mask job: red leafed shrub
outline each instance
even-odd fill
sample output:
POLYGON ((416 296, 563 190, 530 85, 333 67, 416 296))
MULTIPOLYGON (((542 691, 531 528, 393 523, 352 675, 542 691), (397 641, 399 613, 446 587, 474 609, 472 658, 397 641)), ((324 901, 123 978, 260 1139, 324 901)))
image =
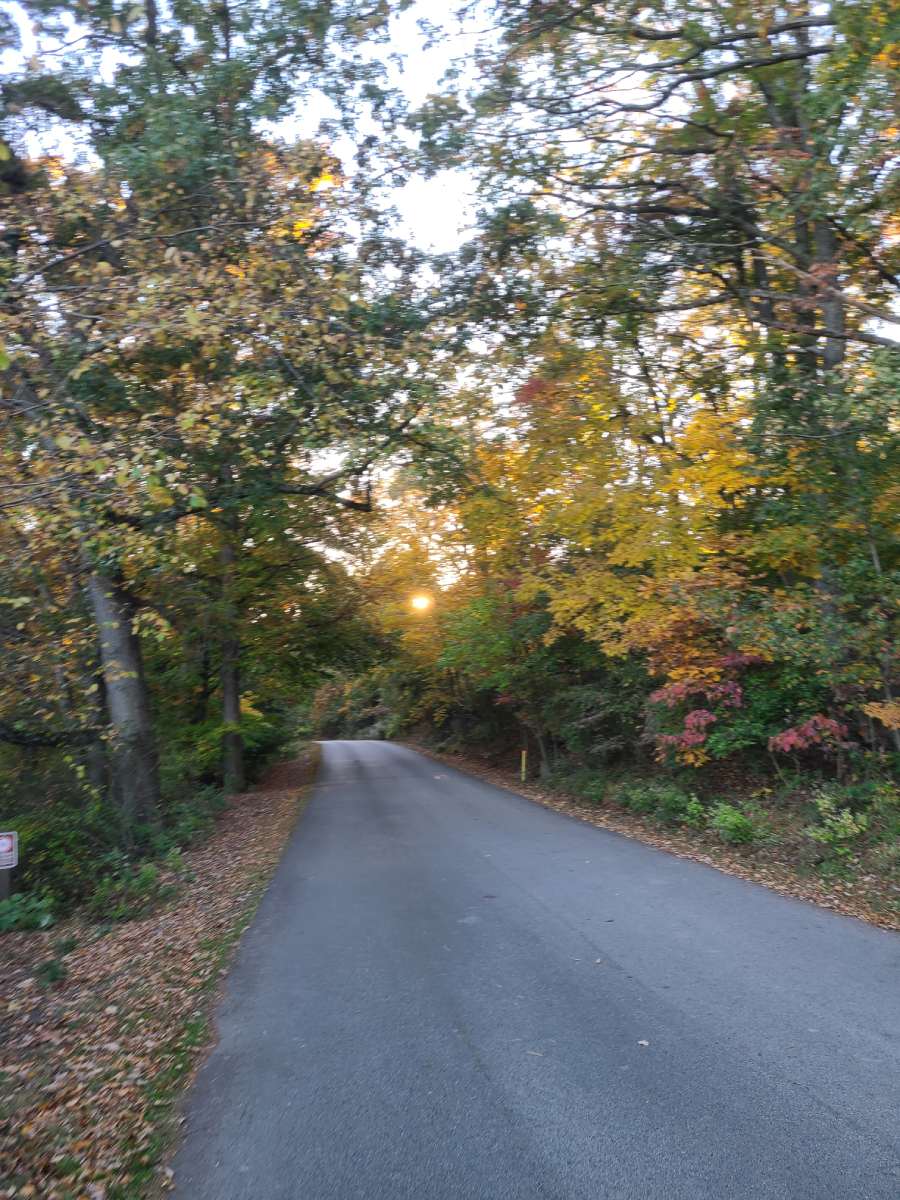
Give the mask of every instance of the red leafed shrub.
POLYGON ((769 739, 770 750, 786 753, 805 750, 814 747, 845 749, 853 744, 847 740, 849 732, 846 726, 834 719, 820 714, 815 714, 802 724, 785 730, 769 739))
POLYGON ((722 668, 734 670, 746 667, 760 665, 766 662, 764 658, 757 654, 738 652, 732 652, 722 656, 719 660, 719 664, 722 668))
POLYGON ((685 730, 696 731, 701 731, 708 725, 712 723, 717 719, 714 713, 703 709, 697 709, 687 713, 684 720, 685 730))
POLYGON ((649 698, 652 702, 665 704, 667 708, 672 708, 692 696, 702 694, 712 703, 720 703, 727 707, 741 708, 743 695, 740 685, 731 679, 716 682, 684 680, 669 684, 652 692, 649 698))
POLYGON ((708 710, 702 709, 696 709, 685 715, 683 732, 676 734, 663 734, 658 737, 658 744, 662 747, 682 750, 702 745, 706 739, 706 727, 717 720, 716 715, 708 710))

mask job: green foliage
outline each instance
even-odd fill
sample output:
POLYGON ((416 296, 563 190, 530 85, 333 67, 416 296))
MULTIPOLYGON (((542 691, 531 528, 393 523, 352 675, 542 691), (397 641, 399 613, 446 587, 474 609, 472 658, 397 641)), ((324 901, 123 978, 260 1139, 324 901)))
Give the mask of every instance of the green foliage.
POLYGON ((731 845, 743 845, 752 843, 758 837, 759 831, 753 819, 742 810, 726 802, 721 802, 712 809, 709 822, 710 826, 722 841, 731 845))
POLYGON ((635 756, 634 730, 640 727, 650 683, 641 664, 632 659, 604 660, 583 643, 572 637, 555 641, 552 645, 552 671, 556 674, 544 690, 541 705, 541 715, 548 732, 564 752, 602 766, 635 756), (580 676, 580 682, 568 682, 571 675, 580 676))
POLYGON ((161 880, 159 869, 152 863, 146 862, 138 866, 123 862, 98 880, 97 885, 87 904, 87 909, 95 919, 110 922, 133 919, 147 914, 176 894, 174 886, 161 880))
POLYGON ((399 728, 405 714, 405 705, 398 706, 399 711, 393 712, 382 700, 382 690, 393 690, 396 705, 401 690, 398 679, 376 670, 354 679, 336 678, 322 685, 316 692, 311 717, 315 729, 321 737, 356 737, 380 739, 385 737, 389 727, 393 731, 399 728))
POLYGON ((148 842, 154 854, 166 856, 177 853, 179 848, 189 846, 212 832, 216 815, 224 809, 226 798, 221 789, 214 785, 196 785, 187 791, 180 788, 175 797, 170 796, 163 802, 163 822, 160 828, 152 831, 148 842))
MULTIPOLYGON (((219 770, 222 736, 233 728, 216 718, 186 729, 174 748, 176 755, 194 778, 205 779, 214 778, 219 770)), ((250 772, 265 761, 285 740, 286 730, 280 722, 257 711, 248 699, 242 707, 241 721, 236 727, 243 739, 246 763, 250 772)), ((168 765, 169 777, 164 777, 164 788, 174 772, 174 765, 168 765)))
MULTIPOLYGON (((113 908, 138 911, 155 889, 141 858, 171 854, 210 830, 225 787, 235 791, 289 741, 300 705, 323 736, 427 736, 447 747, 476 746, 504 761, 527 745, 533 770, 594 804, 615 790, 624 808, 739 843, 767 837, 763 815, 723 803, 709 811, 672 767, 798 770, 844 781, 819 793, 810 837, 838 859, 898 837, 897 806, 873 778, 900 749, 897 661, 897 346, 886 321, 898 268, 893 192, 877 186, 896 128, 897 60, 883 6, 836 5, 809 28, 766 0, 749 24, 735 7, 687 3, 656 23, 625 0, 579 7, 490 0, 490 34, 472 30, 475 51, 407 124, 421 136, 417 165, 430 172, 463 162, 478 179, 483 201, 474 235, 456 254, 430 264, 396 237, 378 189, 416 154, 356 123, 363 113, 389 131, 401 117, 383 61, 363 44, 387 34, 392 6, 286 0, 233 7, 185 2, 181 7, 80 5, 72 41, 65 6, 24 3, 31 29, 0 102, 0 220, 9 233, 0 260, 5 327, 0 370, 14 400, 3 409, 0 610, 5 673, 0 691, 0 798, 22 838, 22 883, 68 904, 101 894, 113 908), (287 144, 263 133, 314 88, 330 96, 359 153, 347 178, 324 140, 287 144), (77 126, 86 154, 29 160, 22 135, 34 120, 77 126), (142 753, 124 754, 110 689, 127 680, 142 753), (126 671, 98 635, 113 628, 133 636, 126 671), (643 102, 630 106, 618 75, 636 61, 643 102), (405 597, 425 587, 434 610, 412 617, 405 597), (724 47, 743 47, 723 72, 724 47)), ((12 46, 25 34, 3 19, 12 46)))
POLYGON ((635 813, 651 815, 664 824, 685 825, 699 829, 704 827, 706 822, 706 810, 697 797, 681 788, 675 783, 663 780, 636 780, 623 783, 616 792, 616 799, 623 807, 635 813))
POLYGON ((706 808, 696 796, 691 796, 688 801, 683 810, 682 819, 684 824, 698 831, 704 829, 708 822, 708 814, 706 808))
POLYGON ((609 780, 595 769, 586 767, 573 768, 565 765, 553 769, 547 774, 543 782, 552 789, 576 796, 595 805, 602 805, 607 796, 610 787, 609 780))
POLYGON ((636 781, 623 784, 616 793, 616 799, 623 807, 638 814, 647 815, 655 813, 660 800, 661 792, 659 785, 644 781, 636 781))
POLYGON ((705 744, 711 759, 720 760, 748 751, 757 751, 767 746, 771 738, 790 726, 799 724, 801 717, 807 717, 828 707, 828 689, 824 679, 811 671, 798 670, 795 661, 747 671, 742 681, 742 705, 738 708, 717 708, 718 721, 708 734, 705 744))
POLYGON ((40 963, 35 970, 35 977, 42 988, 48 988, 63 981, 67 974, 67 968, 60 958, 54 957, 40 963))
POLYGON ((118 822, 116 813, 111 807, 91 797, 65 794, 49 800, 37 810, 14 819, 13 825, 19 832, 20 859, 19 878, 22 887, 32 893, 48 890, 63 904, 77 902, 90 893, 94 886, 97 862, 115 845, 118 822))
POLYGON ((768 752, 794 755, 798 766, 843 774, 848 755, 900 752, 895 625, 899 580, 896 544, 898 345, 894 334, 873 338, 865 316, 892 302, 892 285, 878 264, 897 260, 890 199, 871 203, 871 171, 894 138, 898 63, 884 6, 835 8, 813 34, 785 20, 783 6, 764 2, 751 29, 732 6, 677 5, 657 22, 623 0, 573 11, 552 3, 537 22, 533 3, 498 0, 487 7, 496 19, 469 61, 412 117, 429 170, 462 160, 477 174, 484 203, 477 236, 460 252, 451 279, 470 326, 491 347, 479 365, 503 402, 491 409, 491 435, 473 448, 474 489, 457 504, 445 545, 465 547, 462 582, 448 590, 447 616, 434 629, 438 645, 421 681, 431 712, 465 730, 482 721, 486 694, 538 739, 587 763, 639 758, 651 742, 662 763, 760 762, 768 752), (617 76, 623 62, 638 63, 643 102, 630 106, 617 76), (797 155, 771 155, 787 128, 800 130, 797 155), (720 47, 740 42, 744 53, 723 72, 720 47), (628 664, 635 687, 617 687, 616 664, 628 664), (840 289, 812 281, 840 278, 840 289))
POLYGON ((676 824, 687 823, 688 816, 696 813, 695 809, 690 806, 696 803, 696 798, 676 787, 663 785, 659 790, 659 798, 656 808, 656 814, 659 819, 667 823, 676 824))
POLYGON ((608 783, 600 776, 595 775, 593 778, 582 785, 580 793, 586 800, 596 805, 601 805, 604 801, 606 797, 608 789, 608 783))
POLYGON ((864 812, 856 811, 846 803, 854 798, 852 791, 848 794, 848 789, 834 784, 821 786, 813 797, 820 823, 807 828, 808 836, 828 849, 829 853, 840 859, 850 858, 854 853, 856 844, 869 828, 869 816, 864 812))
POLYGON ((120 848, 119 819, 116 809, 86 788, 80 792, 69 787, 64 777, 45 774, 45 784, 53 790, 40 801, 26 793, 17 798, 34 806, 29 810, 6 819, 19 832, 20 858, 18 881, 23 890, 9 902, 16 906, 49 905, 51 895, 57 908, 65 909, 86 902, 92 912, 104 898, 119 889, 118 877, 127 877, 124 891, 129 892, 128 878, 137 871, 134 855, 170 856, 169 868, 177 870, 179 847, 186 846, 209 833, 225 802, 220 786, 196 782, 203 769, 184 745, 166 748, 163 773, 165 788, 159 825, 134 829, 135 845, 132 857, 124 855, 120 848))
MULTIPOLYGON (((127 846, 159 825, 158 749, 179 751, 191 778, 239 789, 284 740, 285 710, 331 666, 363 650, 367 633, 344 551, 365 547, 360 514, 369 511, 368 481, 397 457, 445 494, 458 476, 457 434, 438 403, 447 368, 434 353, 433 320, 440 291, 421 269, 421 256, 390 235, 373 191, 375 136, 347 174, 324 140, 284 140, 264 131, 312 90, 327 94, 348 128, 362 112, 391 126, 397 115, 383 63, 359 47, 386 34, 391 6, 279 0, 232 9, 189 2, 177 9, 80 10, 63 64, 57 51, 65 14, 26 4, 31 29, 0 105, 5 161, 0 189, 3 226, 15 230, 0 253, 0 280, 7 317, 1 366, 22 402, 5 406, 1 472, 18 497, 4 512, 0 582, 6 675, 0 701, 0 733, 26 748, 91 747, 94 786, 120 808, 116 840, 127 846), (21 110, 80 125, 85 154, 18 158, 6 137, 21 138, 21 110), (96 50, 101 42, 112 56, 102 72, 96 50)), ((7 27, 14 46, 22 33, 14 22, 7 27)))
POLYGON ((892 837, 900 840, 900 786, 892 779, 881 779, 876 781, 873 794, 871 798, 871 810, 873 819, 884 832, 886 837, 892 837))
POLYGON ((0 902, 0 933, 19 929, 24 930, 45 929, 54 923, 54 904, 51 896, 47 894, 35 894, 18 893, 0 902))

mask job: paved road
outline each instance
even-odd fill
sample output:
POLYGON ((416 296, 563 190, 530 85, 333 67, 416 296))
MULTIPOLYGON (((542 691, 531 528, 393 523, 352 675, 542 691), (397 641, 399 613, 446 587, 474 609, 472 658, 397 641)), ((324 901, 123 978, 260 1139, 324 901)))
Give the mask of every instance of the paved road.
POLYGON ((319 783, 237 958, 218 1017, 220 1040, 189 1097, 186 1141, 174 1164, 178 1200, 859 1200, 900 1198, 900 938, 556 814, 395 745, 373 742, 327 742, 319 783))

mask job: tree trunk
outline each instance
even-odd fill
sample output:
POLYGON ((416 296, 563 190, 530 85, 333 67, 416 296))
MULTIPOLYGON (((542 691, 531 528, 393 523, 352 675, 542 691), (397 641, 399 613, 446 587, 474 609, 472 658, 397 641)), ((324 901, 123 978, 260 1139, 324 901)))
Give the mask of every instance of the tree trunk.
POLYGON ((533 731, 539 754, 540 766, 540 778, 545 778, 550 774, 551 766, 545 739, 539 726, 535 726, 533 731))
POLYGON ((223 778, 225 791, 230 794, 242 792, 245 786, 244 748, 240 725, 241 716, 240 699, 240 651, 232 593, 235 555, 234 545, 226 540, 221 552, 223 605, 226 610, 226 632, 222 642, 220 675, 222 694, 222 714, 225 727, 222 739, 223 778))
POLYGON ((844 301, 839 292, 841 282, 838 270, 839 245, 833 229, 825 220, 819 219, 815 226, 816 267, 820 273, 822 294, 820 302, 823 326, 839 336, 827 339, 822 354, 823 367, 827 371, 833 370, 843 363, 846 351, 846 343, 841 336, 845 331, 846 322, 844 301))
POLYGON ((204 634, 199 660, 200 685, 198 689, 194 706, 192 720, 194 724, 200 724, 206 721, 209 715, 209 704, 213 690, 212 683, 212 667, 209 641, 204 634))
MULTIPOLYGON (((111 789, 110 770, 106 739, 101 736, 92 742, 86 752, 87 779, 98 795, 106 798, 110 793, 111 789)), ((108 712, 105 683, 100 662, 97 661, 94 678, 97 687, 94 703, 96 724, 103 729, 108 723, 108 712)))
POLYGON ((122 818, 124 835, 129 839, 135 824, 154 824, 158 820, 160 795, 157 753, 139 642, 133 628, 133 606, 121 592, 114 578, 95 569, 88 575, 87 590, 98 632, 102 676, 111 731, 109 754, 113 797, 122 818))
POLYGON ((240 693, 239 648, 237 641, 230 638, 223 643, 222 650, 221 678, 223 713, 223 720, 226 727, 222 740, 224 786, 227 793, 237 793, 243 791, 245 784, 244 753, 243 740, 240 730, 240 693))

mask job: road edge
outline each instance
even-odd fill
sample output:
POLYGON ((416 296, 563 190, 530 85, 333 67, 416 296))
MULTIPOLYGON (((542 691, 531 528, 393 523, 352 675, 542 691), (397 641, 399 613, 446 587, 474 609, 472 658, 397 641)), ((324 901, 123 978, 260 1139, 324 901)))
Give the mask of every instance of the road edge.
MULTIPOLYGON (((303 763, 304 779, 295 787, 294 811, 283 836, 278 854, 247 896, 245 905, 219 940, 216 969, 201 986, 201 1035, 195 1038, 191 1027, 182 1031, 183 1065, 163 1101, 167 1110, 160 1124, 159 1134, 160 1142, 152 1177, 133 1194, 133 1200, 162 1200, 175 1184, 171 1165, 182 1143, 185 1125, 184 1106, 197 1076, 220 1040, 215 1016, 223 998, 227 978, 243 938, 252 924, 290 841, 304 815, 319 774, 322 750, 320 741, 310 741, 302 754, 278 766, 303 763)), ((257 786, 258 791, 265 791, 264 781, 257 786)))
POLYGON ((423 744, 405 739, 397 743, 545 808, 651 846, 659 850, 765 887, 784 896, 803 901, 891 932, 900 932, 900 914, 881 913, 874 910, 858 897, 837 893, 833 887, 806 877, 782 864, 757 863, 726 847, 696 846, 688 835, 676 829, 663 831, 638 815, 610 808, 600 809, 580 803, 576 798, 553 792, 520 781, 513 771, 487 765, 464 755, 442 752, 423 744))

